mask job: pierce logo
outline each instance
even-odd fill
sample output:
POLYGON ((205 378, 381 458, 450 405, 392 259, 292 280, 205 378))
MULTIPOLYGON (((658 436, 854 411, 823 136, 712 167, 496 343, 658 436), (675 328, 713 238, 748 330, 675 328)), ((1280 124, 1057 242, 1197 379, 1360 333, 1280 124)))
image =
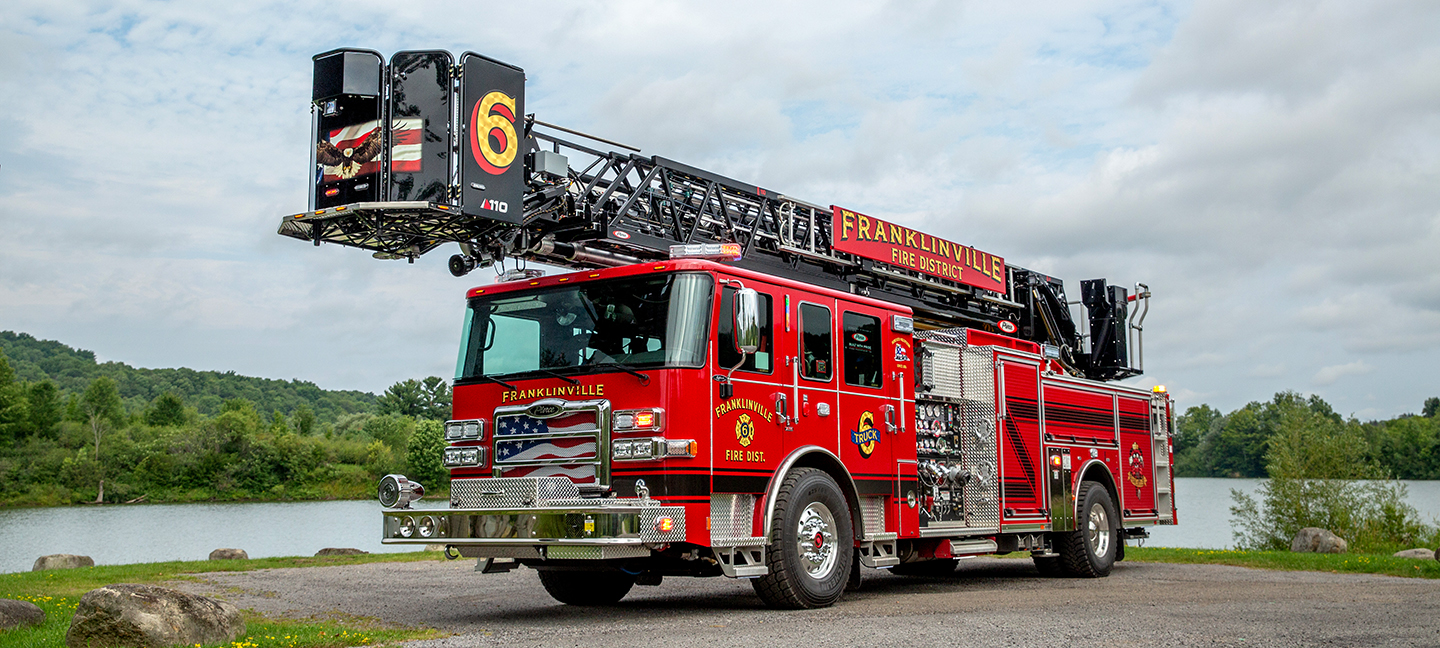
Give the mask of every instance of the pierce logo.
POLYGON ((491 91, 475 104, 470 120, 469 134, 472 156, 481 168, 492 175, 500 175, 506 172, 517 156, 519 149, 519 141, 515 127, 516 117, 516 99, 499 91, 491 91))
POLYGON ((879 433, 874 427, 874 417, 871 412, 866 411, 861 414, 856 430, 851 430, 852 440, 856 445, 862 457, 867 459, 871 456, 878 445, 879 433))

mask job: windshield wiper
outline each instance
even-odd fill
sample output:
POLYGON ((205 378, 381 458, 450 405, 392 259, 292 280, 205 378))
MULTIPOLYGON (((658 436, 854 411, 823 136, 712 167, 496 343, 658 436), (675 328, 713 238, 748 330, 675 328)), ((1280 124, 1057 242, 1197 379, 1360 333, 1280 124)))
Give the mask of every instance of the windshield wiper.
POLYGON ((563 380, 572 385, 579 385, 580 381, 557 372, 542 368, 536 368, 534 371, 546 374, 563 380))
POLYGON ((650 379, 648 375, 640 372, 634 368, 612 360, 602 362, 593 364, 590 366, 601 367, 612 366, 638 378, 641 382, 642 386, 648 386, 650 379))
POLYGON ((511 390, 517 390, 517 387, 500 379, 486 375, 481 375, 477 378, 499 384, 511 390))

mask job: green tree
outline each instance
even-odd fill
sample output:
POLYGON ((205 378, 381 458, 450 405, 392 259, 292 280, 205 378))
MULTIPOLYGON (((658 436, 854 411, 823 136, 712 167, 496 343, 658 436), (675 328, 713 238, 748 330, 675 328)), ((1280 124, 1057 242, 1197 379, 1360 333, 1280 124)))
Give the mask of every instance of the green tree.
POLYGON ((315 432, 317 420, 313 411, 307 404, 301 403, 295 411, 294 415, 296 430, 301 436, 308 436, 315 432))
POLYGON ((1433 418, 1440 416, 1440 397, 1433 397, 1426 399, 1423 406, 1422 415, 1426 417, 1433 418))
POLYGON ((58 389, 55 383, 48 379, 30 384, 26 395, 28 403, 29 419, 29 426, 31 433, 44 438, 52 438, 55 428, 63 418, 63 407, 58 389))
POLYGON ((166 391, 155 398, 145 412, 144 419, 148 425, 159 427, 172 426, 180 426, 186 423, 185 405, 181 396, 172 391, 166 391))
POLYGON ((0 350, 0 441, 17 438, 24 435, 29 422, 25 385, 16 381, 13 371, 4 353, 0 350))
POLYGON ((436 487, 440 486, 448 473, 443 461, 443 452, 446 447, 443 426, 439 421, 425 420, 419 422, 414 433, 410 438, 406 454, 407 475, 421 482, 436 487))
POLYGON ((115 381, 107 376, 101 376, 91 382, 80 399, 80 405, 85 414, 94 438, 95 448, 94 459, 100 470, 98 492, 96 502, 102 501, 104 497, 104 475, 100 452, 101 437, 108 426, 119 426, 123 421, 124 409, 115 381))
POLYGON ((380 413, 435 420, 444 420, 449 417, 451 410, 451 391, 445 380, 439 377, 431 376, 422 381, 411 379, 395 383, 376 400, 380 413))

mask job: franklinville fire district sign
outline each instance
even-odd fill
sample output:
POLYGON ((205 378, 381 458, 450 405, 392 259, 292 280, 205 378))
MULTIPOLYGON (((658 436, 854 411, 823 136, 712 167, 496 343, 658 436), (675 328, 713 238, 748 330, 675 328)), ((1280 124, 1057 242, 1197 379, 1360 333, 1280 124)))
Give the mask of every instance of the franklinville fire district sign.
POLYGON ((838 251, 853 254, 899 267, 912 269, 926 274, 1003 294, 1007 293, 1004 261, 1001 257, 833 205, 833 248, 838 251))

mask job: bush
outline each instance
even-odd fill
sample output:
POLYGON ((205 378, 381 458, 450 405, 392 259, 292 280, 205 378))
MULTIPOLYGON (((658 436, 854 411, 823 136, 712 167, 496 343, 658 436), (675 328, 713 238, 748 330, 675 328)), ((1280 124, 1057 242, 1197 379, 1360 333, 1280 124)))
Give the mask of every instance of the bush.
POLYGON ((448 475, 448 471, 443 463, 443 454, 446 444, 443 427, 439 421, 424 420, 419 422, 413 435, 410 439, 407 450, 406 461, 409 472, 408 476, 434 488, 439 488, 448 475))

